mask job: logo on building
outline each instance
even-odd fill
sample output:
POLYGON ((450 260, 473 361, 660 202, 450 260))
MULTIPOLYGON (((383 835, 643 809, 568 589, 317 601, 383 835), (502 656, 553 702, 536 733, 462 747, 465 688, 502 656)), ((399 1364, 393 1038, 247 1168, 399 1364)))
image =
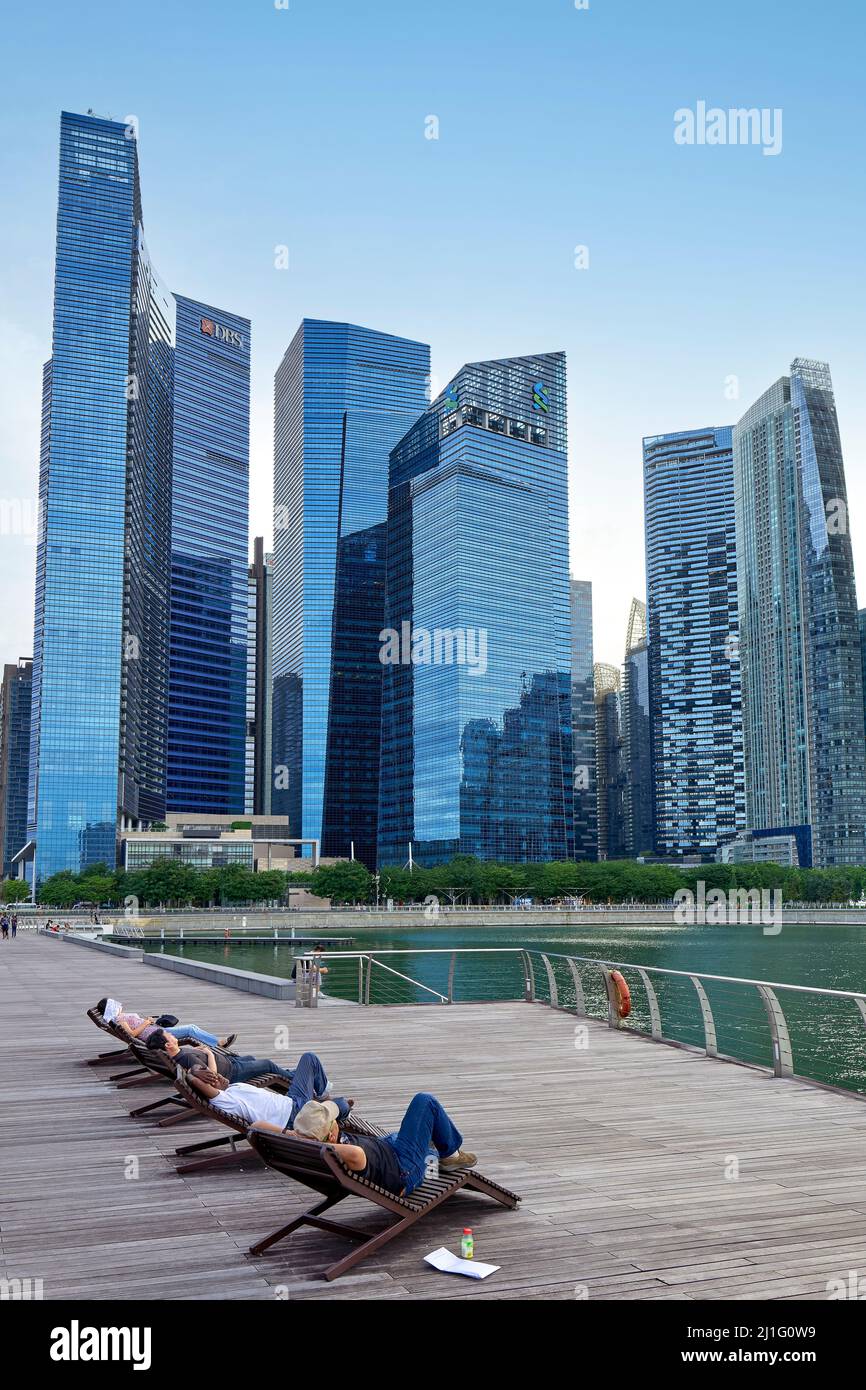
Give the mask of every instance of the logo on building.
POLYGON ((533 409, 547 413, 549 412, 550 398, 547 390, 543 383, 539 381, 533 384, 533 409))
POLYGON ((451 413, 458 407, 457 389, 456 384, 452 383, 446 389, 444 397, 444 407, 445 413, 451 413))
POLYGON ((244 344, 242 335, 236 331, 225 327, 208 318, 202 317, 200 321, 200 329, 202 334, 212 337, 219 341, 226 342, 241 349, 244 344))

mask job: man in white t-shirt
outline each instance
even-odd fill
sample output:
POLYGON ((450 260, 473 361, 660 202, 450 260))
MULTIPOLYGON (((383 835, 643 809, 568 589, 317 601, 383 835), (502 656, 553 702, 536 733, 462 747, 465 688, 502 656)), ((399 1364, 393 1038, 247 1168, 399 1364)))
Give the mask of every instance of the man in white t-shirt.
MULTIPOLYGON (((309 1051, 300 1057, 292 1082, 284 1093, 242 1082, 231 1083, 224 1077, 204 1067, 195 1066, 188 1074, 196 1088, 211 1101, 214 1107, 250 1126, 279 1133, 291 1129, 294 1115, 310 1100, 321 1100, 329 1094, 329 1083, 320 1059, 309 1051)), ((341 1119, 348 1115, 353 1101, 341 1097, 333 1099, 341 1119)))

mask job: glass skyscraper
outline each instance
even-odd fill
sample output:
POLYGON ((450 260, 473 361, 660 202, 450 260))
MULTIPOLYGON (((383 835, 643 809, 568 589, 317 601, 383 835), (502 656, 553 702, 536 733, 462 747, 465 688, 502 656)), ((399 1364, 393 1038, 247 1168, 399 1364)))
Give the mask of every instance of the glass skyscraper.
POLYGON ((571 603, 572 658, 571 663, 574 784, 574 859, 596 860, 598 852, 594 684, 593 675, 592 582, 572 579, 570 583, 571 603))
POLYGON ((287 351, 275 381, 275 533, 273 590, 273 813, 290 817, 291 835, 320 840, 323 854, 354 856, 373 866, 376 855, 382 682, 379 635, 384 621, 385 534, 388 500, 388 459, 391 449, 426 407, 429 382, 429 348, 421 343, 350 324, 304 319, 287 351))
POLYGON ((247 323, 169 294, 150 261, 143 234, 135 128, 94 115, 61 114, 58 216, 52 357, 44 369, 28 822, 37 879, 100 862, 114 868, 118 830, 143 827, 165 816, 170 761, 176 786, 191 785, 192 755, 217 706, 226 718, 226 669, 210 659, 214 640, 226 665, 239 640, 239 695, 237 805, 243 804, 246 535, 245 350, 222 332, 247 323), (241 550, 239 639, 219 628, 224 609, 209 599, 227 584, 220 568, 227 550, 241 550), (169 747, 170 613, 175 605, 174 743, 169 747), (172 562, 174 537, 180 555, 216 566, 203 580, 192 563, 182 572, 172 562), (212 691, 201 686, 191 701, 183 689, 193 666, 196 677, 214 676, 212 691))
POLYGON ((599 860, 622 859, 626 854, 625 795, 626 785, 625 751, 623 739, 620 673, 616 667, 606 663, 594 663, 594 686, 596 737, 598 850, 599 860))
POLYGON ((176 295, 177 317, 174 375, 173 480, 171 523, 171 605, 167 780, 167 810, 219 814, 243 813, 245 796, 250 356, 250 322, 221 309, 176 295))
POLYGON ((253 560, 248 573, 247 723, 245 813, 265 816, 271 813, 272 769, 271 739, 272 735, 272 580, 273 555, 265 552, 263 538, 257 537, 254 542, 253 560))
POLYGON ((798 358, 741 419, 733 432, 748 829, 810 826, 813 862, 818 867, 866 862, 866 759, 861 652, 843 461, 830 371, 826 363, 798 358))
POLYGON ((566 859, 574 853, 574 812, 566 432, 566 367, 562 352, 465 365, 392 452, 388 519, 386 620, 380 658, 384 666, 379 844, 380 864, 405 863, 410 845, 418 863, 435 863, 460 853, 511 861, 566 859))
POLYGON ((128 126, 95 117, 62 113, 61 125, 53 347, 43 383, 43 420, 34 656, 34 700, 28 834, 36 842, 36 877, 101 861, 114 866, 117 818, 131 825, 162 816, 165 806, 169 523, 171 480, 171 404, 175 306, 151 267, 143 239, 136 141, 128 126))
POLYGON ((648 664, 655 848, 661 856, 713 855, 720 844, 745 826, 745 812, 740 675, 738 643, 736 548, 731 428, 717 427, 646 437, 643 442, 647 584, 648 664))
POLYGON ((627 857, 636 857, 654 850, 654 834, 652 796, 652 773, 646 604, 636 598, 632 602, 628 624, 621 690, 621 711, 625 783, 623 812, 624 818, 624 850, 627 857))
POLYGON ((29 766, 32 683, 32 660, 20 659, 17 663, 4 665, 0 687, 0 879, 12 875, 11 859, 25 846, 27 838, 27 799, 29 766))

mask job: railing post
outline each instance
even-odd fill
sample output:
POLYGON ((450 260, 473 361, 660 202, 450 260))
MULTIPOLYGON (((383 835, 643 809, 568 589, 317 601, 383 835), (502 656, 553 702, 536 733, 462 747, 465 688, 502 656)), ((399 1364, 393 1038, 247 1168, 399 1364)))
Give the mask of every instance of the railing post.
POLYGON ((707 1056, 714 1057, 718 1056, 717 1037, 712 1009, 706 992, 700 980, 695 976, 689 976, 697 994, 701 1008, 705 1039, 705 1048, 707 1056))
POLYGON ((454 998, 453 991, 456 960, 456 951, 451 953, 449 966, 448 987, 448 997, 447 1002, 452 1005, 454 998))
POLYGON ((362 1005, 364 1001, 363 994, 363 988, 364 972, 363 967, 364 957, 359 954, 358 963, 358 1004, 362 1005))
POLYGON ((373 961, 373 955, 367 955, 367 968, 364 1004, 369 1006, 373 961))
POLYGON ((579 1016, 586 1016, 586 1007, 583 986, 578 966, 576 961, 569 957, 568 962, 572 977, 575 993, 575 1013, 579 1016))
POLYGON ((617 1011, 616 994, 611 979, 611 971, 602 965, 600 967, 603 977, 607 997, 608 1007, 608 1026, 615 1029, 621 1027, 622 1023, 617 1011))
POLYGON ((647 972, 639 967, 638 972, 644 985, 649 1004, 651 1024, 651 1036, 655 1039, 663 1038, 660 1013, 656 992, 647 972))
POLYGON ((535 980, 533 964, 529 952, 523 950, 522 955, 524 967, 524 998, 525 1002, 535 1002, 535 980))
POLYGON ((542 953, 541 958, 544 965, 547 976, 550 996, 550 1003, 552 1007, 558 1008, 558 990, 554 972, 547 955, 542 953))
POLYGON ((765 1006, 771 1033, 773 1052, 774 1074, 778 1076, 793 1076, 793 1056, 787 1023, 782 1009, 774 990, 764 984, 756 986, 765 1006))

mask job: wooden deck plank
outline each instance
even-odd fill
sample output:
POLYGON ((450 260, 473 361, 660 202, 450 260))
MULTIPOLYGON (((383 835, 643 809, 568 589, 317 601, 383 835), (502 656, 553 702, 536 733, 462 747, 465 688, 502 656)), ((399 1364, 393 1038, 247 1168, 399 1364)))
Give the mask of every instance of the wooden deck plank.
MULTIPOLYGON (((655 1044, 590 1023, 588 1048, 576 1050, 572 1016, 519 1002, 484 1005, 305 1010, 23 933, 0 947, 0 1109, 0 1269, 4 1278, 42 1278, 45 1298, 316 1299, 576 1299, 736 1299, 826 1298, 827 1281, 866 1267, 866 1168, 862 1160, 866 1108, 856 1099, 655 1044), (468 1194, 451 1200, 399 1240, 332 1285, 319 1278, 322 1267, 348 1248, 337 1236, 308 1229, 253 1261, 245 1253, 251 1243, 312 1205, 313 1195, 251 1161, 243 1168, 177 1177, 172 1158, 175 1147, 216 1133, 204 1120, 160 1130, 151 1117, 132 1118, 130 1109, 166 1093, 157 1085, 122 1091, 84 1062, 107 1046, 83 1012, 106 992, 141 1010, 170 1012, 216 1031, 238 1030, 240 1050, 289 1062, 307 1048, 320 1053, 335 1090, 355 1095, 361 1114, 394 1126, 414 1091, 431 1090, 445 1102, 488 1175, 521 1193, 523 1205, 513 1214, 468 1194), (477 1258, 502 1266, 489 1281, 471 1283, 430 1270, 422 1256, 442 1243, 456 1249, 463 1224, 474 1227, 477 1258), (725 1179, 731 1156, 740 1163, 737 1180, 725 1179), (281 1052, 277 1042, 288 1024, 290 1048, 281 1052)), ((373 1207, 349 1201, 339 1214, 374 1232, 384 1223, 373 1207)))

